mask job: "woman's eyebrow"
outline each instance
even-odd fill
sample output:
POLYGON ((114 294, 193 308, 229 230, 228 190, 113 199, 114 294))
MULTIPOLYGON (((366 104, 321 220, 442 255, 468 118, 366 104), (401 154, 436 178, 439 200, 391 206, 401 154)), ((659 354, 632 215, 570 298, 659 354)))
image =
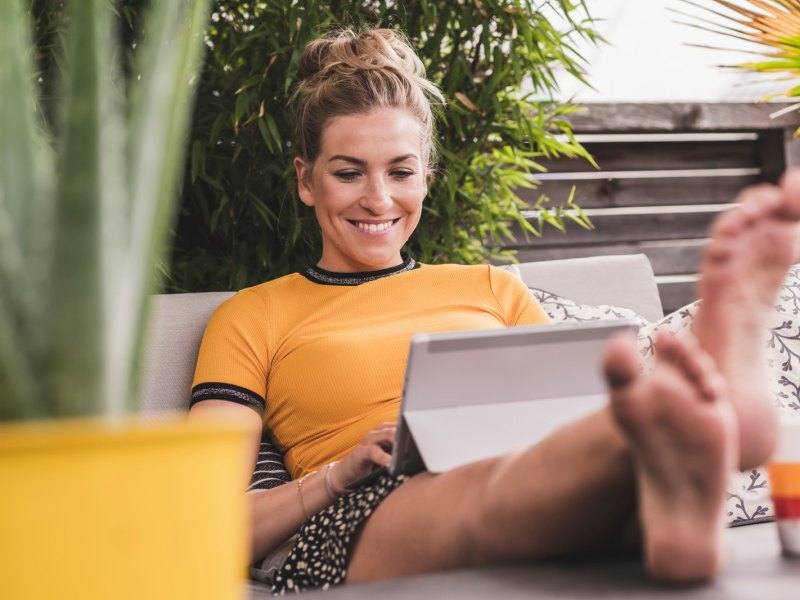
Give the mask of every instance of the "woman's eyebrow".
POLYGON ((327 162, 333 162, 331 161, 339 160, 348 162, 356 164, 360 166, 366 166, 366 161, 353 157, 345 155, 338 154, 329 158, 327 162))
POLYGON ((417 158, 416 154, 412 153, 402 155, 394 158, 389 161, 391 165, 392 164, 402 162, 408 159, 415 159, 417 158))
MULTIPOLYGON (((328 162, 339 160, 349 162, 361 166, 366 166, 366 161, 350 156, 338 154, 329 158, 328 162)), ((390 159, 389 164, 394 164, 399 163, 411 158, 415 159, 418 157, 413 152, 390 159)))

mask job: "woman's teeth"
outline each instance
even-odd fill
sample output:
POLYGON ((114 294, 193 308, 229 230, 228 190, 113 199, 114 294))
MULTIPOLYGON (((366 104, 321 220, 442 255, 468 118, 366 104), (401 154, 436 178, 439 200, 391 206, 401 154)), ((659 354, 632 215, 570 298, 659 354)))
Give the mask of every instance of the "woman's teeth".
POLYGON ((360 222, 355 223, 359 229, 366 232, 374 233, 383 231, 388 229, 393 225, 393 221, 389 221, 378 224, 371 224, 360 222))

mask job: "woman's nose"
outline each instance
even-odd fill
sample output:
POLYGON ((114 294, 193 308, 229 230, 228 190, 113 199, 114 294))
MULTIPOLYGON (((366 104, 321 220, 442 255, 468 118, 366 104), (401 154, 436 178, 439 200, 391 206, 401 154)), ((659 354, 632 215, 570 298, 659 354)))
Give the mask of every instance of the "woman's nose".
POLYGON ((375 214, 382 214, 391 208, 392 203, 390 189, 386 182, 381 177, 370 179, 362 197, 360 203, 361 206, 375 214))

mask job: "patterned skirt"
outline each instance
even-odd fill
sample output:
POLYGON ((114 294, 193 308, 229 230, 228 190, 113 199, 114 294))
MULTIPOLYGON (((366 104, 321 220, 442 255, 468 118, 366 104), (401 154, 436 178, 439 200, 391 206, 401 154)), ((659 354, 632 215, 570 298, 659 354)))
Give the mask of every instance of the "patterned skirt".
POLYGON ((319 588, 324 589, 344 582, 347 572, 349 545, 358 529, 388 495, 408 478, 404 476, 392 476, 387 474, 380 476, 377 480, 339 498, 330 506, 313 516, 305 523, 281 568, 275 574, 272 585, 272 593, 276 595, 319 588))

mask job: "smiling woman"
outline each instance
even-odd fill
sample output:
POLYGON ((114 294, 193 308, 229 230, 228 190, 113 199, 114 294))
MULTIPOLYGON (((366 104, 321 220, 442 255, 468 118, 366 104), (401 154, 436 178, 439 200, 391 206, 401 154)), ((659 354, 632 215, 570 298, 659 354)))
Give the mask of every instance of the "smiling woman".
POLYGON ((332 271, 355 272, 389 268, 402 263, 400 251, 418 224, 427 188, 427 178, 435 158, 433 141, 434 125, 432 102, 444 102, 437 87, 426 79, 424 66, 410 47, 390 30, 375 30, 367 35, 355 36, 348 32, 310 43, 301 57, 299 69, 302 79, 294 96, 298 150, 295 160, 301 202, 314 208, 322 233, 323 248, 318 267, 332 271))
POLYGON ((361 33, 346 32, 311 43, 300 60, 302 77, 296 96, 298 153, 295 162, 300 199, 314 209, 324 239, 320 260, 303 270, 241 291, 217 308, 203 336, 192 392, 192 415, 213 411, 239 415, 253 424, 250 503, 253 559, 279 565, 272 580, 274 592, 284 592, 456 568, 612 550, 640 542, 629 535, 640 528, 650 574, 669 581, 703 580, 716 573, 727 468, 759 464, 768 455, 772 404, 743 382, 759 381, 757 356, 739 350, 764 312, 751 288, 774 293, 786 266, 794 223, 800 219, 800 176, 769 192, 773 201, 728 216, 716 257, 704 274, 708 291, 695 323, 703 323, 700 342, 656 341, 658 355, 652 376, 640 374, 638 351, 621 339, 612 345, 605 358, 611 405, 527 448, 441 473, 392 474, 378 470, 390 461, 410 339, 420 332, 499 328, 546 323, 549 318, 522 282, 507 271, 487 265, 422 264, 400 251, 419 222, 434 154, 432 103, 440 98, 409 46, 391 30, 372 30, 361 33), (740 440, 736 438, 737 414, 742 414, 740 440), (725 393, 725 378, 740 395, 725 393), (714 358, 726 359, 718 372, 714 358))

